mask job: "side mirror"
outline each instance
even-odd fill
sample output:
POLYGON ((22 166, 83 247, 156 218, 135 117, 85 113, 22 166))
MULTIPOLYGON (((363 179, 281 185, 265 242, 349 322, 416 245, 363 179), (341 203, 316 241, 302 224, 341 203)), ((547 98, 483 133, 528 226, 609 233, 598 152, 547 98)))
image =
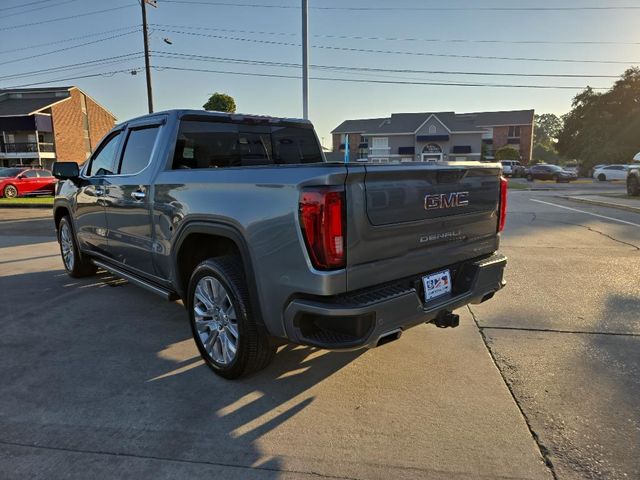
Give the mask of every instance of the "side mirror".
POLYGON ((76 180, 79 176, 79 168, 76 162, 71 161, 69 162, 55 162, 53 165, 52 172, 54 177, 60 180, 76 180))

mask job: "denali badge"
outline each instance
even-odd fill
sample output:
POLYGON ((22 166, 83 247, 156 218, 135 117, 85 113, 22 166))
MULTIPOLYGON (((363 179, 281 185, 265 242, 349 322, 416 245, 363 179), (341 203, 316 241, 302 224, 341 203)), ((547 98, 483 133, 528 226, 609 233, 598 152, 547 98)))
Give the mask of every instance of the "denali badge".
POLYGON ((452 192, 454 193, 426 195, 424 206, 425 210, 429 210, 453 208, 467 206, 469 203, 468 198, 469 192, 452 192))

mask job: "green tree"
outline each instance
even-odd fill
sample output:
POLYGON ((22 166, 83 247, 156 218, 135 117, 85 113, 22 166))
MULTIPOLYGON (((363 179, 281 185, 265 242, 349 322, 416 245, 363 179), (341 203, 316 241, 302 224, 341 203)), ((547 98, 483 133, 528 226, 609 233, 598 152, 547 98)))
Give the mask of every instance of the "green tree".
POLYGON ((508 160, 520 160, 520 152, 513 148, 505 146, 497 150, 495 154, 495 158, 497 161, 508 160))
POLYGON ((229 95, 222 93, 217 92, 213 94, 203 106, 204 109, 210 111, 216 111, 232 113, 236 113, 236 104, 234 98, 229 95))
POLYGON ((557 139, 563 127, 563 122, 561 118, 554 114, 546 113, 548 114, 535 115, 534 126, 533 159, 536 161, 542 161, 548 163, 557 163, 562 160, 557 150, 557 139))
POLYGON ((563 124, 562 119, 555 114, 547 113, 546 114, 536 115, 534 119, 534 134, 535 142, 539 144, 548 145, 557 142, 558 136, 562 130, 563 124))
POLYGON ((563 117, 564 126, 558 136, 557 149, 562 156, 579 160, 585 169, 601 163, 628 163, 640 149, 640 79, 640 68, 631 68, 626 71, 610 90, 599 94, 589 87, 575 97, 572 104, 572 110, 563 117))

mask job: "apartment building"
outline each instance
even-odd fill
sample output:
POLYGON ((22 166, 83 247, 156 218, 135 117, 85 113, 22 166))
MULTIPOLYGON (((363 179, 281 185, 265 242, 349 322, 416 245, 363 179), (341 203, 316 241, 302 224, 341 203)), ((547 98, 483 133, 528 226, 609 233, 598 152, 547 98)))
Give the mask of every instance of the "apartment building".
POLYGON ((334 152, 343 152, 348 142, 350 159, 366 162, 381 163, 411 161, 455 161, 491 159, 498 149, 508 146, 518 151, 522 162, 526 164, 532 159, 534 110, 513 111, 483 112, 458 114, 454 112, 400 113, 393 114, 389 117, 357 120, 346 120, 332 131, 334 152))
POLYGON ((101 139, 115 125, 115 116, 80 89, 73 86, 59 87, 8 89, 0 89, 0 166, 29 165, 38 165, 49 168, 54 161, 71 161, 83 163, 101 139))

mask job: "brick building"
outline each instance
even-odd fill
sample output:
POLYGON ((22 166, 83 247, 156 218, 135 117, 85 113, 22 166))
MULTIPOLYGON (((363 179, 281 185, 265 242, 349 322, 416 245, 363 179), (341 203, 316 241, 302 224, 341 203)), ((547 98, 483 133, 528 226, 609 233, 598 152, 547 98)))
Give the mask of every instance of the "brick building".
POLYGON ((115 125, 115 116, 78 88, 72 87, 49 87, 45 88, 0 90, 0 166, 27 165, 40 165, 48 167, 55 161, 73 161, 79 163, 84 162, 102 138, 115 125))
POLYGON ((532 159, 534 110, 514 111, 484 112, 458 114, 454 112, 414 113, 398 113, 385 118, 346 120, 332 131, 334 152, 344 152, 348 137, 350 160, 377 162, 478 160, 482 158, 492 159, 497 150, 506 146, 511 147, 519 152, 521 161, 526 164, 532 159))

